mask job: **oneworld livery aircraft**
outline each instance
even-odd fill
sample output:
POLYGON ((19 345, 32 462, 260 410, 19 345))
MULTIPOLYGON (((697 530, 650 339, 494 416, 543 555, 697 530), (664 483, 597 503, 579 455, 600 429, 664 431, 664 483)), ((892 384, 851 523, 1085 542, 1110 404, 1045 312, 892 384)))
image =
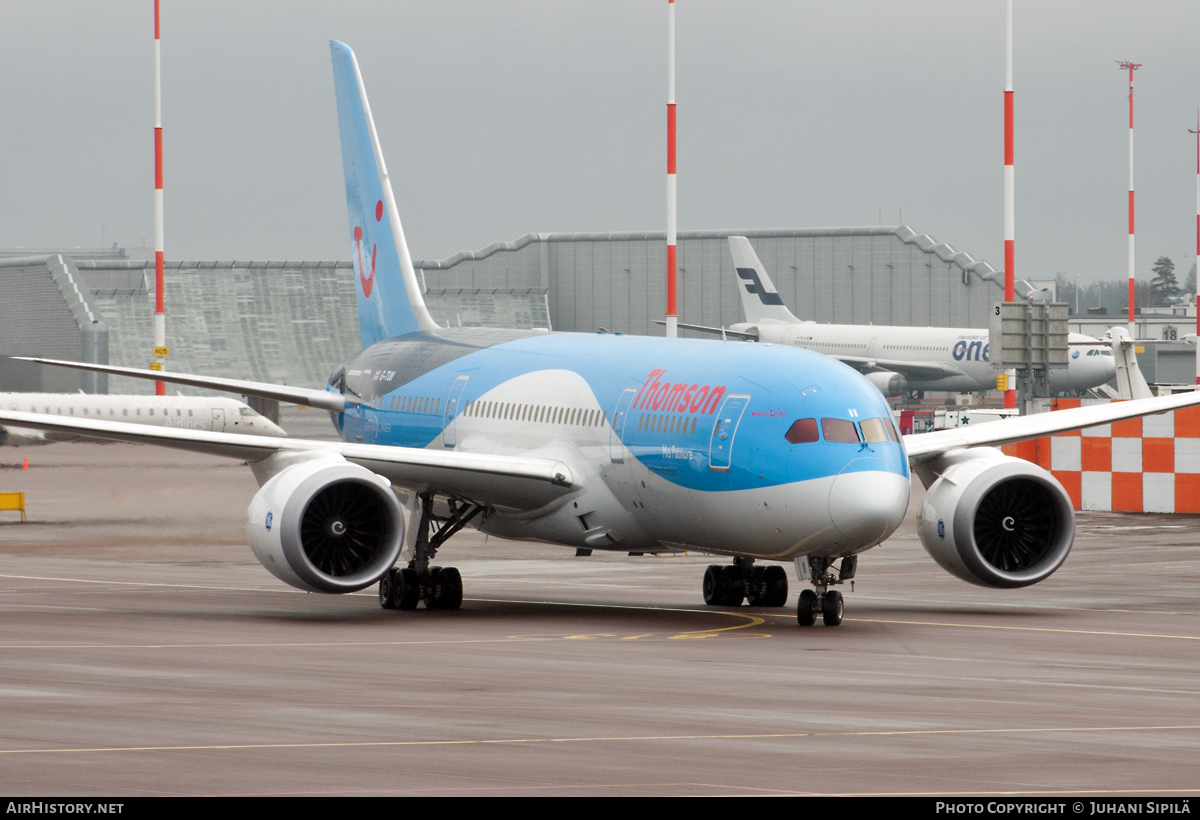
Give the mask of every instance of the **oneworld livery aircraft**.
MULTIPOLYGON (((908 391, 944 391, 975 392, 995 389, 998 371, 990 363, 988 329, 829 324, 800 320, 788 309, 746 236, 729 236, 728 241, 739 283, 738 289, 746 321, 722 328, 683 324, 678 327, 750 340, 801 347, 829 355, 857 369, 887 396, 899 396, 908 391)), ((1112 351, 1090 336, 1073 333, 1069 335, 1070 356, 1067 368, 1051 370, 1049 387, 1052 392, 1083 391, 1109 382, 1116 374, 1112 351)))
POLYGON ((249 506, 246 527, 252 551, 269 571, 295 588, 341 594, 377 583, 383 607, 454 609, 463 601, 459 571, 435 565, 438 548, 465 525, 508 538, 541 540, 569 547, 642 552, 696 550, 729 556, 731 563, 707 567, 702 586, 707 603, 783 606, 788 594, 783 562, 794 562, 800 577, 812 583, 797 596, 798 623, 841 623, 844 603, 836 585, 855 576, 858 554, 881 543, 900 525, 910 498, 910 467, 927 487, 919 515, 920 540, 939 565, 966 581, 993 587, 1021 587, 1041 581, 1062 565, 1074 537, 1074 515, 1068 495, 1050 473, 988 446, 1200 403, 1199 393, 1058 412, 900 439, 883 396, 861 373, 825 355, 786 345, 436 326, 426 309, 410 258, 357 62, 350 47, 332 41, 333 63, 363 349, 335 370, 324 390, 77 363, 50 363, 298 402, 329 410, 343 441, 328 442, 153 427, 0 410, 0 422, 211 453, 248 462, 261 486, 249 506))

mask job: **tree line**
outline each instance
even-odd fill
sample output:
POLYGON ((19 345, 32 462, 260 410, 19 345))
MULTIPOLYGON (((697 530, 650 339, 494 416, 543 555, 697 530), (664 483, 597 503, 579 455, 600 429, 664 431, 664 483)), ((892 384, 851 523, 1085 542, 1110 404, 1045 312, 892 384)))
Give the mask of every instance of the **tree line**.
MULTIPOLYGON (((1148 279, 1135 279, 1135 299, 1137 307, 1167 306, 1181 303, 1187 294, 1195 295, 1197 271, 1195 263, 1181 284, 1177 278, 1173 259, 1163 256, 1157 259, 1151 268, 1152 277, 1148 279)), ((1124 315, 1128 308, 1128 279, 1123 279, 1095 282, 1080 286, 1078 296, 1078 311, 1085 314, 1089 308, 1104 307, 1110 315, 1124 315)), ((1074 312, 1076 308, 1076 285, 1075 278, 1059 271, 1056 275, 1056 301, 1068 303, 1074 312)))

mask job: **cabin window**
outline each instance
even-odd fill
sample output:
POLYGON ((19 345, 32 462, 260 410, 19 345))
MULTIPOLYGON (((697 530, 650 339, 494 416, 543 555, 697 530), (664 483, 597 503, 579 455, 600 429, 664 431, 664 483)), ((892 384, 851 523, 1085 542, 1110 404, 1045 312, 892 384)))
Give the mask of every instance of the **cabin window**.
POLYGON ((689 434, 695 434, 698 419, 695 417, 693 417, 690 428, 689 434))
POLYGON ((152 416, 154 415, 154 409, 152 408, 150 409, 149 410, 149 415, 152 416))
POLYGON ((139 417, 141 414, 142 409, 138 408, 136 409, 136 413, 139 417))
POLYGON ((128 408, 123 408, 122 413, 123 416, 128 416, 128 408))
POLYGON ((860 443, 860 438, 857 428, 852 421, 841 419, 822 418, 821 427, 826 442, 851 443, 860 443))
POLYGON ((189 409, 188 413, 189 417, 192 417, 193 415, 193 409, 189 409))
POLYGON ((785 434, 785 439, 792 444, 807 443, 815 442, 819 440, 817 423, 814 418, 796 420, 789 428, 785 434))
POLYGON ((885 443, 889 441, 888 433, 884 427, 882 419, 878 418, 864 419, 860 424, 863 437, 867 443, 885 443))

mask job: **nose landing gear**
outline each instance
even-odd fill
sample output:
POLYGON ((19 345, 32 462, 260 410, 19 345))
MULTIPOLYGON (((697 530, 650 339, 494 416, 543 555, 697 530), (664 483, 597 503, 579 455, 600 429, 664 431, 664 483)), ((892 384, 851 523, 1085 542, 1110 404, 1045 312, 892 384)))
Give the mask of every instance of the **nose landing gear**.
POLYGON ((754 559, 737 557, 731 565, 711 565, 706 568, 702 586, 705 603, 716 606, 740 606, 744 600, 751 606, 762 606, 777 607, 786 605, 788 593, 787 575, 783 568, 777 565, 762 567, 754 566, 754 559))
POLYGON ((844 599, 841 592, 828 587, 854 579, 858 556, 847 556, 842 558, 838 573, 835 575, 831 570, 834 558, 809 556, 807 559, 810 577, 815 589, 805 589, 800 594, 797 606, 797 620, 800 626, 810 626, 815 623, 817 615, 821 615, 823 622, 826 626, 836 626, 842 623, 844 612, 844 599))

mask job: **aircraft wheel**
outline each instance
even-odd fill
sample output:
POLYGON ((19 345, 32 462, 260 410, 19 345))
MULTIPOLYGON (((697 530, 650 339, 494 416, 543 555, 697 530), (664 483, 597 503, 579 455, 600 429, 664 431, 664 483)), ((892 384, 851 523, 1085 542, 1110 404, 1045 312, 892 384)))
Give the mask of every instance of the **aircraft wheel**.
POLYGON ((842 594, 836 590, 830 590, 826 594, 822 610, 823 621, 826 626, 839 626, 843 619, 844 609, 844 602, 842 594))
POLYGON ((442 571, 441 567, 432 566, 428 568, 428 572, 422 583, 422 599, 427 609, 438 609, 438 594, 439 588, 438 579, 442 571))
POLYGON ((720 585, 723 589, 722 604, 726 606, 740 606, 746 596, 746 579, 741 567, 734 565, 728 565, 721 568, 720 577, 720 585))
POLYGON ((394 577, 395 601, 396 608, 402 610, 414 610, 421 598, 421 586, 418 574, 415 570, 407 567, 395 571, 394 577))
POLYGON ((385 609, 396 609, 396 568, 391 568, 379 579, 379 602, 381 607, 385 609))
POLYGON ((770 606, 767 601, 768 592, 765 580, 765 567, 753 566, 745 576, 745 593, 746 603, 751 606, 770 606))
POLYGON ((803 589, 798 597, 797 610, 797 619, 800 626, 811 626, 815 623, 816 617, 816 611, 817 597, 814 591, 810 589, 803 589))
POLYGON ((763 568, 762 581, 762 588, 766 591, 761 605, 771 607, 781 607, 786 605, 788 594, 788 583, 786 571, 780 565, 771 565, 763 568))
POLYGON ((437 582, 439 588, 437 593, 438 601, 437 605, 440 610, 456 610, 461 607, 463 592, 463 586, 460 571, 453 567, 445 567, 439 574, 437 582))
POLYGON ((718 565, 709 565, 706 569, 703 577, 702 588, 705 603, 709 605, 720 605, 722 601, 721 591, 720 575, 722 567, 718 565))

